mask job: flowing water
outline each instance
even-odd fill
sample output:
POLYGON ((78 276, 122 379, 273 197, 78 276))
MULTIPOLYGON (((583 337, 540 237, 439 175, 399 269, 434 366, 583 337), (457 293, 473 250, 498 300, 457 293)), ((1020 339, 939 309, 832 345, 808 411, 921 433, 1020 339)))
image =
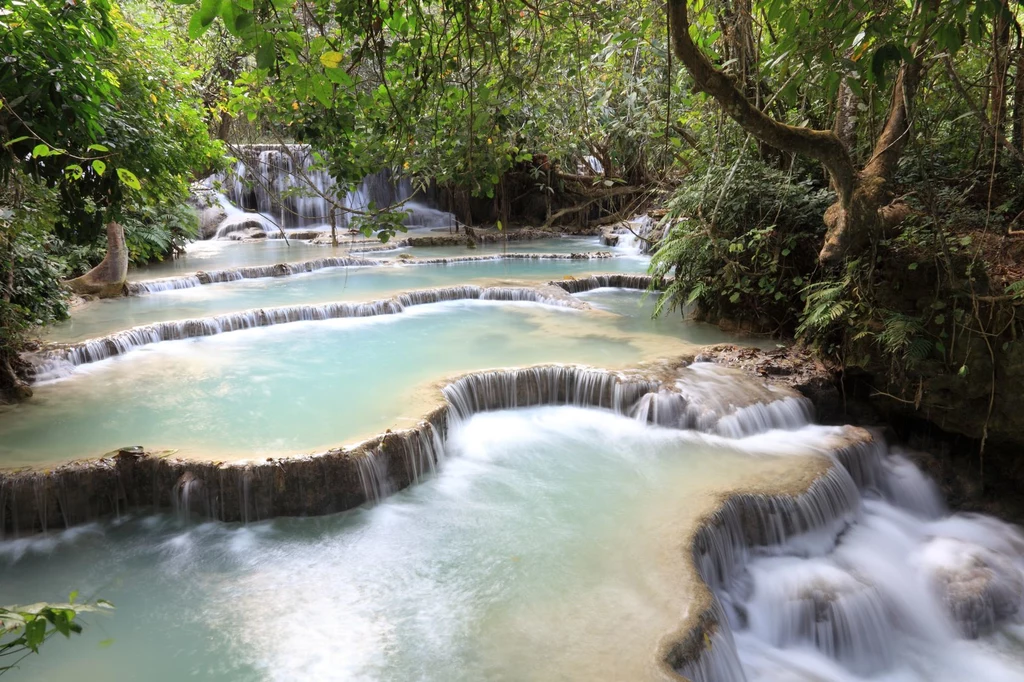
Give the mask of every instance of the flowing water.
POLYGON ((644 264, 632 258, 610 258, 597 260, 477 260, 452 264, 414 265, 404 264, 382 267, 331 268, 305 274, 234 281, 163 291, 142 296, 94 301, 76 310, 70 319, 46 329, 45 339, 54 342, 79 341, 142 325, 171 320, 192 319, 248 310, 302 304, 319 304, 338 301, 367 301, 390 297, 400 292, 464 284, 488 284, 500 282, 537 283, 568 277, 583 277, 594 272, 623 273, 643 272, 644 264))
POLYGON ((688 521, 708 505, 707 491, 798 467, 814 450, 816 430, 767 438, 769 455, 748 444, 655 427, 608 412, 564 406, 479 414, 452 433, 440 474, 373 507, 321 519, 284 519, 242 527, 220 524, 185 526, 171 517, 133 518, 0 546, 5 579, 0 585, 0 602, 61 598, 69 587, 113 601, 118 608, 110 616, 91 616, 85 637, 55 644, 32 666, 39 679, 116 679, 179 680, 194 677, 219 680, 482 680, 657 679, 656 641, 680 622, 689 592, 680 577, 685 550, 679 545, 688 521), (113 638, 111 647, 99 650, 98 642, 113 638), (797 454, 780 459, 782 448, 797 454))
MULTIPOLYGON (((651 320, 655 298, 622 286, 643 286, 635 276, 584 280, 590 273, 640 274, 648 264, 633 241, 602 260, 500 259, 413 265, 395 259, 594 252, 598 240, 550 240, 481 246, 408 248, 353 255, 362 259, 269 269, 262 266, 349 257, 348 251, 274 239, 255 243, 213 241, 190 246, 185 259, 134 271, 136 297, 88 304, 47 334, 50 341, 81 342, 45 360, 60 380, 38 384, 33 400, 0 410, 0 467, 42 467, 135 444, 199 459, 256 461, 314 451, 414 425, 444 397, 451 405, 447 441, 435 437, 409 488, 396 493, 379 456, 359 460, 357 487, 380 504, 326 517, 229 524, 192 517, 189 496, 202 486, 189 472, 173 475, 176 515, 129 516, 0 543, 0 604, 61 600, 72 588, 118 605, 110 615, 90 614, 86 636, 48 644, 11 679, 148 680, 679 680, 666 662, 699 616, 709 624, 677 671, 696 682, 1024 682, 1024 534, 993 518, 951 513, 911 459, 878 443, 855 445, 851 430, 812 425, 807 401, 698 362, 660 385, 639 379, 617 412, 581 408, 618 380, 607 374, 554 367, 529 393, 502 372, 476 375, 442 389, 443 380, 463 372, 557 362, 616 368, 692 352, 700 345, 727 341, 772 347, 674 316, 651 320), (576 404, 477 413, 481 410, 535 403, 542 392, 548 400, 576 404)), ((237 198, 296 228, 322 220, 322 200, 299 198, 284 207, 236 185, 237 198)), ((412 188, 382 175, 369 178, 345 199, 352 207, 377 196, 409 200, 412 188)), ((257 165, 286 185, 291 166, 265 150, 257 150, 257 165)), ((13 493, 0 476, 0 538, 13 493)), ((424 224, 451 218, 423 205, 415 213, 424 224)))
MULTIPOLYGON (((606 411, 573 407, 541 407, 478 414, 452 428, 436 475, 371 507, 318 519, 282 519, 243 526, 192 521, 182 516, 129 517, 40 537, 0 543, 4 574, 0 602, 58 600, 69 587, 116 602, 115 612, 89 615, 86 636, 61 643, 30 663, 37 678, 177 680, 192 677, 220 680, 671 680, 660 646, 686 619, 701 587, 687 580, 687 539, 697 521, 717 505, 720 490, 770 489, 819 469, 838 429, 805 425, 767 432, 745 418, 748 437, 737 439, 655 426, 606 411)), ((1018 530, 989 518, 946 514, 934 488, 906 458, 878 447, 858 450, 857 482, 834 464, 831 487, 802 505, 815 526, 777 546, 728 551, 733 566, 711 581, 721 602, 722 627, 700 647, 701 664, 682 669, 694 682, 939 682, 1024 680, 1024 628, 1017 619, 1024 576, 1024 539, 1018 530)), ((729 402, 713 389, 706 394, 717 405, 729 402)))
POLYGON ((742 670, 733 661, 695 679, 719 682, 773 681, 796 682, 883 680, 887 682, 1021 682, 1024 672, 1024 535, 1015 527, 985 516, 947 513, 934 485, 907 459, 897 453, 887 458, 856 509, 855 523, 792 538, 782 546, 754 553, 747 569, 719 587, 718 594, 731 624, 742 670))
MULTIPOLYGON (((130 281, 140 281, 192 274, 198 271, 220 270, 248 266, 258 266, 355 255, 362 244, 354 245, 343 241, 338 248, 296 240, 263 240, 252 242, 242 242, 227 240, 208 240, 188 243, 184 255, 177 258, 133 268, 129 275, 130 281)), ((482 244, 474 248, 463 246, 405 247, 372 252, 364 255, 377 259, 394 259, 403 254, 424 258, 477 255, 491 255, 505 252, 528 253, 573 253, 609 250, 601 245, 598 237, 567 237, 533 240, 482 244)), ((380 246, 369 242, 370 247, 380 246)))
MULTIPOLYGON (((677 317, 651 322, 653 300, 631 291, 634 305, 623 308, 623 314, 571 310, 531 304, 461 301, 413 307, 397 315, 288 324, 189 340, 151 344, 127 355, 81 367, 68 379, 37 387, 32 401, 0 410, 0 460, 9 466, 95 456, 124 445, 141 444, 151 448, 180 448, 186 455, 214 458, 249 456, 278 456, 344 443, 416 421, 436 397, 429 384, 464 371, 552 362, 576 362, 615 367, 683 353, 696 345, 743 340, 708 325, 688 323, 677 317)), ((624 294, 608 291, 621 304, 624 294)), ((600 300, 601 292, 588 295, 600 300)))

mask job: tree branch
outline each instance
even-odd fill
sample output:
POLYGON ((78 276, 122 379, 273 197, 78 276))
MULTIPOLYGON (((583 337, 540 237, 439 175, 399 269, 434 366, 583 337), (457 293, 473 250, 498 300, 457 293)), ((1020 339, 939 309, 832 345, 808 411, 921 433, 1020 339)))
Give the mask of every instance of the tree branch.
POLYGON ((828 171, 841 199, 851 194, 855 183, 856 173, 849 152, 833 131, 791 126, 774 120, 750 102, 727 75, 714 67, 703 52, 694 43, 690 36, 687 0, 669 0, 668 7, 672 29, 674 53, 694 79, 695 88, 713 97, 744 130, 764 142, 784 151, 805 155, 822 163, 828 171))

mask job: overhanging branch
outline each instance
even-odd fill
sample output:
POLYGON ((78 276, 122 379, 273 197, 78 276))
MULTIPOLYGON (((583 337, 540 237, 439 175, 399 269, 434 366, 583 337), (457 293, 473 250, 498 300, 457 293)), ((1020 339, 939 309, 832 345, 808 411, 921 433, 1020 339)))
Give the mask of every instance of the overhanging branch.
POLYGON ((727 75, 713 66, 705 54, 694 43, 690 35, 687 0, 668 0, 668 7, 673 39, 673 51, 692 76, 696 88, 714 98, 731 118, 745 130, 764 142, 784 151, 805 155, 822 163, 828 171, 841 198, 848 196, 853 190, 856 174, 849 152, 833 131, 790 126, 773 119, 751 103, 727 75))

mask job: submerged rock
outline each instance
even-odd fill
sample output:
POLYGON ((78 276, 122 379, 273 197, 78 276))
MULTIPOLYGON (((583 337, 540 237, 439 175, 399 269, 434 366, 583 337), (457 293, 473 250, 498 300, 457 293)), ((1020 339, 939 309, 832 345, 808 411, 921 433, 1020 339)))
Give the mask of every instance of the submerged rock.
POLYGON ((959 539, 939 537, 932 540, 921 550, 920 563, 933 588, 941 597, 949 613, 965 637, 974 639, 993 632, 999 624, 1019 613, 1024 595, 1024 576, 1010 559, 984 547, 959 539))

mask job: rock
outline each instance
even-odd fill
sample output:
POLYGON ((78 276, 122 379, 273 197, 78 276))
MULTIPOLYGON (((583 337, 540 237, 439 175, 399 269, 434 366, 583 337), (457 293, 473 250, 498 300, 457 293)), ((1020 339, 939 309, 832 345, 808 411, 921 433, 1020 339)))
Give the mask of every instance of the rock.
POLYGON ((409 246, 417 247, 436 246, 454 246, 467 245, 472 243, 471 239, 465 235, 452 234, 452 235, 410 236, 407 240, 409 246))
POLYGON ((602 232, 601 239, 602 245, 614 247, 618 245, 621 236, 613 230, 607 228, 602 232))
POLYGON ((288 232, 288 238, 301 241, 308 240, 315 240, 325 235, 329 244, 330 242, 330 232, 321 230, 295 230, 288 232))
POLYGON ((246 241, 260 239, 265 239, 267 236, 263 229, 261 223, 254 227, 250 226, 239 229, 233 229, 221 236, 238 241, 246 241))
POLYGON ((82 276, 68 281, 67 284, 74 293, 84 296, 89 295, 101 298, 110 298, 123 295, 128 271, 128 255, 122 226, 116 222, 112 221, 106 225, 108 243, 106 255, 101 263, 82 276))
POLYGON ((199 237, 204 240, 211 239, 216 236, 218 227, 227 217, 227 213, 223 207, 219 205, 209 206, 197 210, 199 221, 199 237))
POLYGON ((932 540, 920 551, 919 563, 934 589, 939 593, 949 613, 965 637, 975 639, 990 633, 1002 622, 1016 615, 1024 598, 1024 577, 1018 567, 1007 557, 981 546, 958 539, 940 537, 932 540))
POLYGON ((738 347, 726 344, 705 347, 694 360, 700 362, 714 362, 738 368, 763 378, 767 382, 796 390, 814 404, 818 419, 824 423, 845 423, 844 402, 838 389, 836 376, 813 357, 807 350, 792 346, 771 350, 738 347))

